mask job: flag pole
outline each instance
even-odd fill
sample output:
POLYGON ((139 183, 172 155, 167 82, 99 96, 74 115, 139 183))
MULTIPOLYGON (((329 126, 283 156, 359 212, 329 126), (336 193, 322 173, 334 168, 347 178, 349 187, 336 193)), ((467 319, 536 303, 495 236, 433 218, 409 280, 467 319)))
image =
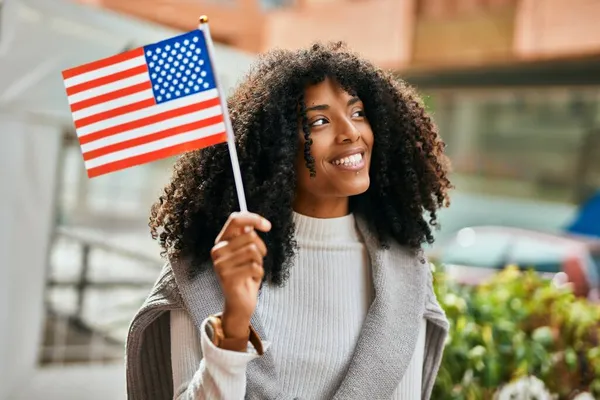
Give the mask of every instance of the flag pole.
POLYGON ((227 137, 227 141, 229 152, 240 209, 243 213, 247 211, 247 207, 241 173, 235 143, 235 138, 225 97, 225 93, 222 89, 214 63, 214 48, 208 22, 208 17, 204 15, 199 18, 199 28, 204 34, 210 62, 212 68, 214 81, 219 95, 220 104, 222 109, 227 137))

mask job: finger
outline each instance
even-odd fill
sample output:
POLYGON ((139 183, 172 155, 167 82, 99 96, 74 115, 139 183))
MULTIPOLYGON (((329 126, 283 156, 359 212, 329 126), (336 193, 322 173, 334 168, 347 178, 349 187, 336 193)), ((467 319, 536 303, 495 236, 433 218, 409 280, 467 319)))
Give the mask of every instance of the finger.
POLYGON ((267 249, 265 244, 263 241, 253 229, 249 233, 245 233, 234 238, 227 242, 228 244, 228 248, 230 251, 234 251, 246 245, 252 244, 252 243, 256 245, 262 257, 265 257, 267 253, 267 249))
POLYGON ((259 252, 263 258, 267 255, 267 249, 265 243, 253 229, 250 232, 236 237, 229 241, 224 240, 217 243, 211 250, 211 257, 213 261, 220 259, 242 247, 251 244, 255 244, 257 247, 259 252))
POLYGON ((249 262, 251 263, 244 262, 246 263, 239 264, 227 270, 222 272, 221 277, 229 280, 233 280, 250 278, 257 282, 263 281, 264 273, 264 269, 262 265, 255 262, 249 262))
POLYGON ((250 274, 254 280, 258 282, 263 280, 264 275, 264 269, 263 265, 255 263, 252 263, 250 269, 250 274))
POLYGON ((213 262, 216 269, 220 271, 227 269, 233 269, 238 266, 245 265, 255 262, 261 265, 263 264, 263 258, 257 247, 253 242, 232 252, 224 253, 222 257, 216 258, 213 262))
POLYGON ((232 265, 237 266, 253 262, 263 265, 263 257, 259 250, 257 244, 251 243, 232 252, 232 258, 231 256, 232 265))
POLYGON ((268 232, 271 228, 271 223, 267 220, 259 215, 254 213, 244 212, 232 213, 219 234, 215 242, 216 243, 222 240, 227 240, 240 234, 246 226, 264 232, 268 232))
POLYGON ((253 228, 260 231, 264 232, 268 232, 271 228, 271 224, 268 220, 263 217, 259 215, 254 213, 245 212, 243 213, 234 213, 230 218, 227 225, 229 229, 242 231, 246 228, 253 228))
POLYGON ((220 241, 213 246, 210 252, 213 262, 215 262, 220 259, 224 258, 228 252, 228 248, 229 242, 225 241, 220 241))

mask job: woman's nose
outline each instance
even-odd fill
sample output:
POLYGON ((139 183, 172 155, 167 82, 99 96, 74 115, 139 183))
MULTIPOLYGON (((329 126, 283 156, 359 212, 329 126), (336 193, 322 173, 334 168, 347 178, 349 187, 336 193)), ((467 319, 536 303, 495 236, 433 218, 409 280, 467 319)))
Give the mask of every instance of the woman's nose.
POLYGON ((340 132, 338 135, 338 139, 340 143, 345 143, 349 142, 352 143, 357 141, 361 136, 360 132, 351 120, 344 122, 344 124, 340 128, 340 132))

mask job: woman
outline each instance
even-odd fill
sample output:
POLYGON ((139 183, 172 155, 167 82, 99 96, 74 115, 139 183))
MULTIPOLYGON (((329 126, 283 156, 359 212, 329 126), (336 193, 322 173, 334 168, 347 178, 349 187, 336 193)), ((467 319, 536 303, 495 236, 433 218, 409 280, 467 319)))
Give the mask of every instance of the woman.
POLYGON ((448 324, 432 290, 430 269, 420 250, 422 245, 433 241, 430 226, 436 225, 436 210, 447 203, 448 180, 442 141, 416 94, 408 86, 345 49, 341 43, 294 51, 275 51, 264 56, 228 101, 249 208, 254 213, 237 213, 236 191, 225 144, 185 154, 176 162, 173 178, 152 210, 150 226, 169 260, 150 296, 132 323, 127 347, 128 391, 130 399, 414 399, 429 398, 442 355, 448 324))

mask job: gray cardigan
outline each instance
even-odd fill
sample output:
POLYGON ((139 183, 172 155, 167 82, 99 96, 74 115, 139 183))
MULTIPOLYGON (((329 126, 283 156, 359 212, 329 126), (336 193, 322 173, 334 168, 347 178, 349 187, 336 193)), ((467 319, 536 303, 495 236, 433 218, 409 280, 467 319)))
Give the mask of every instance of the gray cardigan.
MULTIPOLYGON (((366 317, 351 363, 342 382, 335 395, 334 400, 390 399, 409 364, 416 345, 420 321, 424 318, 428 321, 423 370, 422 399, 429 399, 441 361, 448 328, 448 322, 434 295, 430 268, 421 253, 417 256, 396 245, 384 250, 362 220, 357 219, 358 227, 365 240, 372 266, 375 297, 366 317)), ((198 329, 205 318, 222 310, 223 298, 216 276, 210 269, 192 280, 188 278, 185 260, 165 265, 149 296, 131 323, 126 350, 127 392, 129 400, 165 400, 173 398, 170 346, 170 310, 186 309, 198 329)), ((264 355, 250 362, 247 369, 247 399, 268 400, 293 400, 293 394, 282 393, 272 357, 267 350, 264 355)), ((267 340, 260 321, 255 314, 251 323, 263 340, 267 340)))

